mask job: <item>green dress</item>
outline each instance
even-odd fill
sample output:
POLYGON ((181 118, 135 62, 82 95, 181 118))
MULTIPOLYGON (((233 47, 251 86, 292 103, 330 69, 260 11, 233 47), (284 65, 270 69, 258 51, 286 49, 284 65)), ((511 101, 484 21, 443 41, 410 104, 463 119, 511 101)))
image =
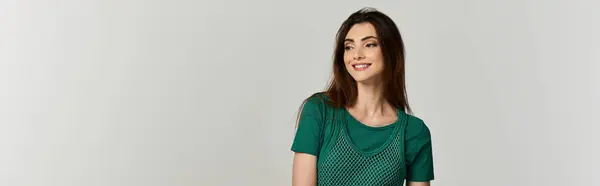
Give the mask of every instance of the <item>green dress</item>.
POLYGON ((372 127, 361 123, 349 114, 345 108, 335 108, 324 103, 327 98, 324 94, 318 94, 306 100, 303 106, 295 137, 292 146, 292 151, 315 155, 317 159, 317 186, 402 186, 405 180, 417 182, 430 181, 434 179, 431 137, 429 129, 421 119, 403 112, 399 109, 397 122, 381 127, 372 127))

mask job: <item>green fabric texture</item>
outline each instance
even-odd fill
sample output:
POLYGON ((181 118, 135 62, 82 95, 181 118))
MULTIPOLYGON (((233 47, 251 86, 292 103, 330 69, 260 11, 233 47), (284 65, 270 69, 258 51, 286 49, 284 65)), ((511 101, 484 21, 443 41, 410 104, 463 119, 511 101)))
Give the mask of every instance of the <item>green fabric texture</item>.
POLYGON ((333 108, 325 103, 327 97, 322 94, 317 94, 306 101, 302 109, 298 126, 291 150, 295 152, 301 152, 317 156, 317 186, 342 186, 349 185, 356 186, 403 185, 405 180, 419 182, 434 180, 431 138, 429 129, 421 119, 403 112, 399 109, 397 121, 384 127, 371 127, 361 123, 350 115, 345 108, 333 108))

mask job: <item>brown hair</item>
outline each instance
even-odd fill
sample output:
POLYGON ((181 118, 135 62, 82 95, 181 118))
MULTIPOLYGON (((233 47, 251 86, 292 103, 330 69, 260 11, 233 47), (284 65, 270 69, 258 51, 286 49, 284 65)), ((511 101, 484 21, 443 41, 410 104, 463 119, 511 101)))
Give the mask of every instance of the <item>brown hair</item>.
MULTIPOLYGON (((405 50, 402 38, 398 28, 391 18, 374 8, 367 7, 359 10, 353 13, 343 22, 336 35, 336 40, 333 59, 333 74, 326 91, 313 94, 312 97, 323 92, 328 98, 326 103, 337 108, 354 105, 358 95, 356 83, 346 69, 344 61, 344 40, 349 31, 355 24, 364 23, 369 23, 374 26, 378 36, 384 60, 384 70, 382 75, 385 85, 383 90, 385 99, 393 106, 407 113, 413 113, 408 103, 405 82, 405 50)), ((303 109, 301 105, 300 111, 303 109)))

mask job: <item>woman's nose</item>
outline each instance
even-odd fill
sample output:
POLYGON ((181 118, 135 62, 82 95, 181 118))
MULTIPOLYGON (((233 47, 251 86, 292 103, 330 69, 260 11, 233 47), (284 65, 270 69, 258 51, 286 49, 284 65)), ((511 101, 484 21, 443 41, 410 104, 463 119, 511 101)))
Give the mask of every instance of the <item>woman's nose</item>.
POLYGON ((354 60, 357 60, 365 58, 364 53, 362 48, 357 48, 354 52, 354 57, 353 55, 354 60))

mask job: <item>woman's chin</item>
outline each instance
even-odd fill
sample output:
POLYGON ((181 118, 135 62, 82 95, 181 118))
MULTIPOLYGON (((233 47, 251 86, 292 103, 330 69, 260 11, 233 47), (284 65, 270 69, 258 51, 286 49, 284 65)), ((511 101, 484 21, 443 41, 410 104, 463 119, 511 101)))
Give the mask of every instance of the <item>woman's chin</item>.
POLYGON ((367 85, 376 84, 380 82, 377 78, 373 77, 361 77, 357 78, 354 78, 356 83, 359 84, 363 84, 367 85))

